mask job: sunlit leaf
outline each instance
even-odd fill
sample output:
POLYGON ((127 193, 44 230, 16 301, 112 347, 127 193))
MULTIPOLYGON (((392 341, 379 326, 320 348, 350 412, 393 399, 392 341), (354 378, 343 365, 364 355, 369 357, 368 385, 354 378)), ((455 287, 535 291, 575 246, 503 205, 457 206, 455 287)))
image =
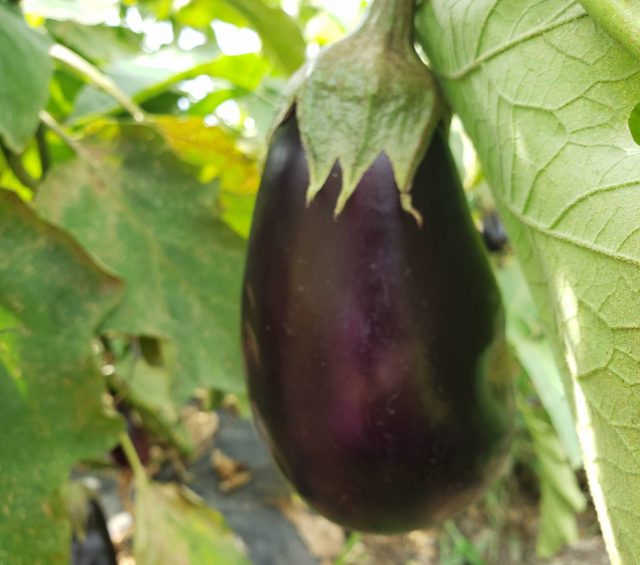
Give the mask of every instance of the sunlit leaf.
POLYGON ((252 27, 259 35, 262 41, 265 54, 285 73, 292 74, 304 63, 306 45, 298 24, 288 14, 278 7, 270 6, 262 0, 221 0, 214 2, 207 0, 193 0, 176 15, 178 20, 187 25, 203 28, 209 26, 213 19, 222 20, 235 25, 252 27))
POLYGON ((256 160, 238 149, 236 139, 227 131, 220 127, 206 127, 199 118, 183 119, 162 117, 155 120, 170 146, 181 158, 202 168, 202 176, 205 180, 220 179, 220 197, 219 201, 222 211, 222 218, 239 234, 247 237, 250 226, 254 203, 259 184, 259 175, 256 160))
POLYGON ((640 432, 640 149, 629 132, 628 119, 640 100, 640 64, 606 33, 573 0, 511 1, 479 0, 432 0, 423 3, 417 17, 418 34, 448 99, 472 138, 549 336, 553 335, 565 377, 565 389, 575 408, 584 461, 610 559, 615 564, 636 564, 640 549, 640 452, 637 448, 640 432))
MULTIPOLYGON (((167 47, 153 53, 139 53, 129 57, 116 59, 103 70, 121 90, 139 102, 144 101, 163 91, 169 86, 187 78, 193 77, 207 72, 207 66, 220 54, 216 46, 206 46, 186 52, 174 47, 167 47)), ((112 112, 120 107, 113 98, 91 86, 86 86, 77 97, 73 118, 83 118, 112 112)))

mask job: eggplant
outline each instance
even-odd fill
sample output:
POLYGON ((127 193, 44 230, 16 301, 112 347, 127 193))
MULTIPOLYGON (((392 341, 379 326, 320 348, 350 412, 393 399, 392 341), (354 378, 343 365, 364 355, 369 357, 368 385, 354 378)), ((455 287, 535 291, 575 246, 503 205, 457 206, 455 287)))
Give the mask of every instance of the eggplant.
POLYGON ((504 251, 508 243, 508 236, 498 213, 494 210, 484 214, 482 221, 482 236, 486 249, 491 252, 498 253, 504 251))
POLYGON ((116 553, 109 534, 105 517, 99 504, 94 500, 87 501, 87 511, 86 522, 83 526, 84 531, 82 535, 74 533, 72 540, 71 561, 71 565, 117 565, 116 553))
MULTIPOLYGON (((147 431, 135 416, 132 410, 128 404, 121 400, 116 403, 116 407, 118 411, 124 418, 126 423, 127 433, 131 441, 142 464, 147 465, 151 458, 151 445, 150 438, 147 431)), ((121 445, 119 444, 110 451, 110 459, 119 467, 125 469, 131 469, 131 465, 125 452, 121 445)))
POLYGON ((513 392, 503 330, 504 318, 496 282, 469 214, 443 127, 438 127, 413 180, 412 204, 422 217, 422 224, 402 208, 391 165, 384 152, 372 163, 337 218, 334 213, 342 182, 339 163, 309 205, 306 200, 309 172, 294 110, 274 133, 260 186, 249 241, 242 300, 242 343, 249 395, 256 422, 282 472, 304 498, 323 515, 349 529, 382 533, 395 533, 429 526, 448 518, 476 499, 500 472, 508 450, 513 422, 513 392))

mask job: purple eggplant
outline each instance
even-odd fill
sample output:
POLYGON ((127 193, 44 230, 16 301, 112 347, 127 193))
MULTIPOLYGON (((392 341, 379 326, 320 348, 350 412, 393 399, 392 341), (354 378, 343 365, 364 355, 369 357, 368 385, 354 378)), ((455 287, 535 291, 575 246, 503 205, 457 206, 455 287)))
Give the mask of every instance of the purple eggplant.
POLYGON ((423 216, 422 226, 402 208, 388 157, 382 153, 364 175, 343 211, 334 218, 335 203, 341 186, 341 171, 337 164, 322 189, 307 207, 308 167, 294 113, 275 131, 259 190, 249 244, 243 292, 243 347, 249 392, 256 422, 281 470, 299 492, 320 513, 352 530, 392 533, 426 527, 450 517, 479 496, 500 471, 509 446, 513 419, 512 387, 503 334, 503 313, 496 283, 469 213, 444 132, 438 128, 415 177, 412 190, 413 206, 423 216))
POLYGON ((87 503, 87 508, 86 523, 83 525, 85 531, 81 534, 75 532, 72 538, 71 559, 71 565, 117 565, 116 553, 109 534, 105 517, 101 508, 98 502, 90 499, 87 503))
MULTIPOLYGON (((150 461, 151 455, 151 445, 150 438, 147 431, 135 417, 130 406, 121 400, 116 403, 116 407, 118 411, 124 418, 126 423, 127 433, 133 445, 142 464, 145 465, 150 461)), ((125 469, 130 469, 131 466, 123 447, 119 444, 110 451, 110 456, 113 462, 119 467, 125 469)))

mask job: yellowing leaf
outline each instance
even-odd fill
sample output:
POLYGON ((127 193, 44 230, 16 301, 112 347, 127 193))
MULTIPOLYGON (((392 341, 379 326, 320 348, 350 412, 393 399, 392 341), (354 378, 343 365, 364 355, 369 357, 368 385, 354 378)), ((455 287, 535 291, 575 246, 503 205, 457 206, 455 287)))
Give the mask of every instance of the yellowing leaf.
POLYGON ((230 565, 248 565, 250 562, 245 555, 244 549, 241 543, 226 526, 220 514, 214 510, 203 505, 193 493, 175 484, 149 483, 145 480, 137 480, 136 485, 136 529, 134 543, 134 553, 137 565, 190 565, 201 564, 230 565))
POLYGON ((259 185, 260 179, 256 160, 239 149, 236 140, 228 131, 221 127, 207 127, 200 118, 179 119, 168 117, 160 117, 153 120, 174 152, 182 159, 202 168, 202 180, 209 181, 217 178, 220 183, 219 203, 223 219, 238 233, 244 237, 248 235, 255 199, 259 185))

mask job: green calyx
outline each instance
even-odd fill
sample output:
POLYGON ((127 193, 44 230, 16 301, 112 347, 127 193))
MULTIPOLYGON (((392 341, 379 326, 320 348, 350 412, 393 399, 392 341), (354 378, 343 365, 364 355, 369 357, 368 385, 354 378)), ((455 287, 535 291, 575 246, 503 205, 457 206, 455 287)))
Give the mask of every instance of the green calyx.
POLYGON ((413 22, 414 0, 375 0, 359 28, 349 36, 321 52, 316 59, 301 69, 290 83, 290 97, 283 117, 295 108, 302 141, 308 160, 310 176, 307 198, 309 204, 323 186, 337 160, 342 170, 342 188, 336 204, 335 215, 340 213, 362 177, 379 155, 384 152, 390 161, 399 191, 402 207, 420 222, 421 218, 411 203, 412 181, 429 145, 433 132, 444 115, 436 84, 429 70, 419 58, 413 46, 413 22))

